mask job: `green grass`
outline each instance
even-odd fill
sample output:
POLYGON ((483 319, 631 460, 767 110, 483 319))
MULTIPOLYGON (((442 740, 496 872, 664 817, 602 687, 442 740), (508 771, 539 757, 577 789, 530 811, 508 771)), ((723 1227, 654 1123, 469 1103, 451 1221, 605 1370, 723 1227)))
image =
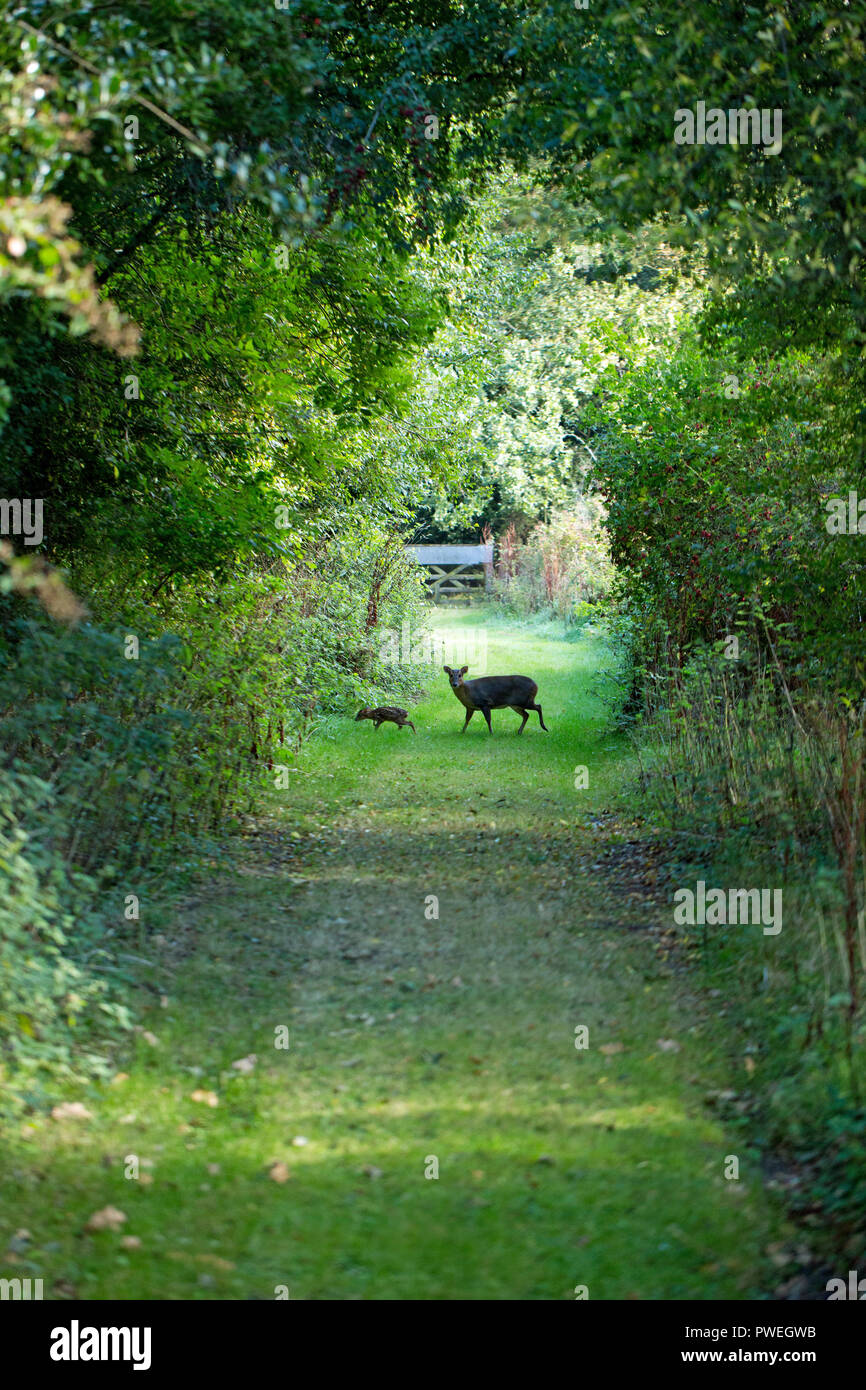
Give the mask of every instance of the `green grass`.
MULTIPOLYGON (((598 637, 569 642, 514 626, 491 626, 488 672, 521 672, 537 679, 549 735, 533 719, 520 739, 512 711, 494 711, 492 739, 479 715, 462 736, 463 713, 441 671, 430 676, 430 697, 412 714, 419 733, 338 720, 303 752, 286 791, 275 791, 236 872, 219 868, 158 940, 148 942, 151 1008, 142 1021, 159 1046, 139 1037, 116 1082, 75 1095, 93 1113, 90 1120, 29 1119, 6 1147, 0 1220, 4 1232, 30 1231, 4 1272, 45 1278, 46 1297, 270 1299, 285 1285, 294 1299, 568 1299, 584 1284, 591 1298, 696 1299, 771 1297, 775 1279, 763 1253, 781 1224, 747 1155, 702 1103, 706 1090, 730 1083, 723 1056, 730 1044, 685 976, 666 965, 642 930, 652 909, 622 898, 592 868, 600 811, 627 813, 631 761, 588 688, 595 670, 611 660, 598 637), (118 1231, 85 1232, 90 1214, 111 1205, 127 1216, 118 1231), (123 1177, 126 1156, 138 1155, 146 1183, 123 1177), (740 1181, 723 1178, 728 1154, 740 1155, 740 1181), (573 788, 577 764, 589 767, 589 790, 573 788), (240 1075, 230 1064, 254 1052, 255 1069, 240 1075), (590 1047, 575 1050, 575 1027, 588 1025, 590 1047), (216 1108, 190 1099, 197 1088, 217 1095, 216 1108), (274 1049, 275 1028, 289 1028, 289 1049, 274 1049), (438 897, 439 920, 424 917, 428 895, 438 897), (268 1175, 274 1161, 291 1171, 282 1184, 268 1175), (423 1175, 431 1155, 439 1161, 438 1180, 423 1175)), ((438 618, 451 631, 484 621, 472 612, 438 618)))

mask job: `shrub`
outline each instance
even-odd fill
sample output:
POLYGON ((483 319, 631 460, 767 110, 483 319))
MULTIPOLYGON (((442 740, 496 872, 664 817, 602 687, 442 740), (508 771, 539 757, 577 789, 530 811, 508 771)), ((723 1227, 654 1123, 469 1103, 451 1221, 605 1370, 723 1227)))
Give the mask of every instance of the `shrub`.
POLYGON ((537 523, 524 542, 518 541, 513 522, 501 537, 493 591, 507 609, 520 616, 543 612, 569 622, 586 621, 586 605, 596 603, 607 596, 611 588, 612 572, 603 528, 603 512, 598 500, 586 498, 574 510, 555 512, 549 521, 537 523))

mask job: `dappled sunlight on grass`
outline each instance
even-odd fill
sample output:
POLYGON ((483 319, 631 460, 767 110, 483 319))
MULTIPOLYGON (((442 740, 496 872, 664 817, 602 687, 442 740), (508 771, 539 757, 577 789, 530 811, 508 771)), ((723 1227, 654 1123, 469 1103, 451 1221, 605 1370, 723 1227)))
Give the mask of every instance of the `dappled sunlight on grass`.
POLYGON ((29 1119, 5 1156, 7 1220, 32 1232, 26 1271, 83 1297, 271 1298, 285 1284, 294 1298, 570 1298, 580 1282, 597 1298, 738 1298, 759 1292, 765 1279, 762 1250, 777 1221, 744 1154, 740 1181, 724 1181, 724 1158, 738 1147, 702 1105, 702 1093, 717 1077, 719 1033, 673 975, 661 968, 626 906, 585 869, 594 833, 586 813, 604 809, 630 768, 618 742, 603 734, 603 711, 584 686, 601 652, 599 642, 571 643, 503 627, 492 634, 489 668, 525 672, 537 679, 551 733, 514 734, 511 711, 498 712, 493 732, 455 733, 463 716, 443 677, 415 714, 419 735, 347 723, 338 742, 311 743, 287 792, 271 792, 268 817, 249 838, 239 872, 216 870, 207 894, 146 947, 144 1022, 114 1083, 87 1089, 88 1120, 29 1119), (126 1215, 118 1231, 87 1233, 87 1218, 110 1205, 126 1215), (579 761, 590 767, 590 788, 575 791, 572 770, 579 761), (142 1163, 138 1181, 123 1177, 129 1155, 142 1163), (577 1025, 589 1029, 586 1050, 574 1047, 577 1025), (274 1047, 278 1028, 288 1029, 289 1047, 274 1047))

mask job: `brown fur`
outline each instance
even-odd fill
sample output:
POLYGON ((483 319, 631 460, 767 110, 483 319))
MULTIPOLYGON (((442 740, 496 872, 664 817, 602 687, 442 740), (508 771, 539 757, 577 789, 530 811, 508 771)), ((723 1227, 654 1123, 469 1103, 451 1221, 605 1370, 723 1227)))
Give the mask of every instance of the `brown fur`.
POLYGON ((394 722, 400 728, 407 724, 416 733, 414 724, 409 720, 407 711, 399 707, 389 707, 362 708, 355 717, 355 722, 365 719, 371 719, 374 723, 374 728, 378 730, 382 722, 394 722))
POLYGON ((491 710, 509 707, 522 716, 522 722, 517 734, 522 734, 530 711, 537 711, 541 728, 547 732, 541 705, 535 702, 538 686, 531 678, 520 675, 483 677, 465 682, 464 677, 469 668, 466 664, 457 670, 446 665, 443 669, 448 676, 451 689, 467 711, 462 731, 464 732, 474 713, 480 710, 492 735, 491 710))

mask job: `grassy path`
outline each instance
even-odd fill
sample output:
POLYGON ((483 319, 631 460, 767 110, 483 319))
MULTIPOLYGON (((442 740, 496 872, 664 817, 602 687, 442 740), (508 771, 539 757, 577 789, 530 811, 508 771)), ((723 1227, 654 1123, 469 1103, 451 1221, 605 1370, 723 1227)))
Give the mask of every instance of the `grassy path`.
MULTIPOLYGON (((523 672, 537 679, 550 735, 534 720, 519 739, 512 711, 494 712, 492 739, 479 716, 461 737, 463 713, 441 672, 415 718, 419 733, 350 722, 306 751, 251 844, 241 872, 223 873, 151 944, 153 1005, 124 1076, 81 1095, 91 1119, 33 1120, 4 1162, 3 1233, 27 1227, 14 1272, 45 1277, 47 1296, 272 1299, 281 1285, 295 1298, 568 1299, 581 1284, 595 1300, 771 1297, 775 1279, 763 1253, 780 1228, 749 1158, 703 1104, 705 1091, 728 1084, 718 1023, 642 931, 654 908, 616 894, 594 870, 600 812, 618 807, 631 769, 624 746, 609 735, 588 684, 603 653, 593 640, 570 643, 505 627, 491 629, 488 671, 523 672), (110 1205, 127 1217, 116 1229, 87 1232, 87 1218, 110 1205), (725 1181, 725 1157, 740 1157, 740 1181, 725 1181), (589 766, 589 790, 574 788, 575 765, 589 766), (575 1048, 575 1028, 589 1028, 589 1048, 575 1048), (424 916, 430 894, 438 899, 438 920, 424 916), (274 1047, 280 1028, 288 1030, 288 1048, 274 1047), (123 1175, 135 1155, 140 1179, 123 1175)), ((472 621, 470 614, 442 618, 452 629, 472 621)))

